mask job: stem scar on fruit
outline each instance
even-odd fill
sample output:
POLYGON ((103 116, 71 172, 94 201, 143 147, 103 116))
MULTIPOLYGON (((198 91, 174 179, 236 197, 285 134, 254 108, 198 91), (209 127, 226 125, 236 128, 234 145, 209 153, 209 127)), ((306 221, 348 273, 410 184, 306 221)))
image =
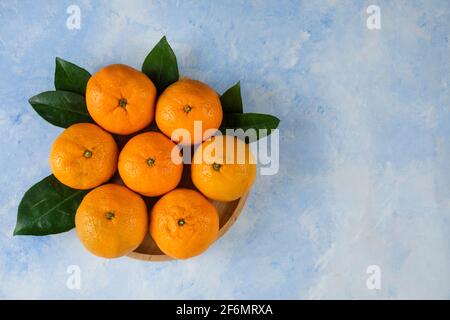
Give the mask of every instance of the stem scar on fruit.
POLYGON ((179 226, 181 226, 185 225, 185 221, 182 217, 181 219, 179 219, 177 223, 178 223, 179 226))
POLYGON ((189 113, 192 109, 193 108, 189 105, 185 105, 184 108, 184 112, 189 113))
POLYGON ((150 166, 154 166, 155 162, 155 159, 154 158, 151 158, 147 159, 147 164, 150 166))
POLYGON ((222 165, 215 162, 212 164, 212 166, 215 171, 219 171, 222 165))
POLYGON ((85 150, 83 154, 84 157, 87 158, 91 158, 92 156, 92 151, 88 150, 85 150))
POLYGON ((111 220, 115 217, 115 213, 110 211, 111 212, 107 212, 106 215, 105 213, 106 219, 111 220))
POLYGON ((127 100, 128 99, 123 98, 119 99, 119 105, 120 107, 125 108, 127 104, 127 100))

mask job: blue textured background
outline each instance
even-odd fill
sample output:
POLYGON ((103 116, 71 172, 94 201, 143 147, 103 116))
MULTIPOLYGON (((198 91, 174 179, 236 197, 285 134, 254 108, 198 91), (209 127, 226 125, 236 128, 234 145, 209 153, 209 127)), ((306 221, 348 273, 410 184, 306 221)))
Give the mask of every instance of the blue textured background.
POLYGON ((450 1, 374 1, 100 1, 12 1, 0 0, 0 144, 0 298, 391 298, 450 298, 450 93, 450 1), (139 68, 146 54, 162 36, 166 34, 178 57, 182 75, 204 80, 220 92, 241 79, 246 110, 276 114, 282 120, 280 128, 281 143, 280 170, 276 176, 259 176, 244 213, 229 233, 198 258, 180 262, 145 263, 128 259, 106 260, 94 257, 82 248, 74 232, 48 237, 12 237, 18 203, 27 188, 50 173, 47 160, 51 143, 62 130, 41 120, 27 103, 28 97, 53 87, 54 57, 59 56, 94 71, 109 63, 125 63, 139 68), (366 28, 366 8, 370 3, 381 6, 382 30, 372 32, 366 28), (382 290, 368 290, 366 268, 374 263, 382 269, 382 290), (82 18, 80 30, 68 30, 66 8, 71 4, 80 5, 82 18), (68 265, 79 265, 82 273, 81 290, 69 290, 66 285, 68 265))

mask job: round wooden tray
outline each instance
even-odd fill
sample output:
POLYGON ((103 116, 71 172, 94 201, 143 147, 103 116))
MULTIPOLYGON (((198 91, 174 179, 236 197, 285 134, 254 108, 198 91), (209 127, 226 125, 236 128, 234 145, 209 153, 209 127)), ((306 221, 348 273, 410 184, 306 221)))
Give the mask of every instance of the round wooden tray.
MULTIPOLYGON (((236 201, 230 202, 211 201, 218 211, 220 218, 220 229, 218 238, 224 235, 230 228, 237 219, 242 211, 248 196, 248 193, 236 201)), ((146 237, 140 246, 135 251, 128 254, 128 257, 135 259, 146 261, 156 261, 154 262, 171 260, 174 259, 170 257, 161 252, 161 251, 148 233, 147 233, 146 237)))
MULTIPOLYGON (((240 199, 230 202, 210 201, 217 208, 219 215, 219 238, 225 234, 238 218, 246 202, 249 193, 245 193, 240 199)), ((146 237, 139 247, 127 256, 131 258, 146 261, 167 261, 174 259, 164 254, 158 247, 151 237, 149 233, 147 233, 146 237)), ((181 181, 178 187, 184 188, 195 189, 190 177, 190 165, 184 165, 183 176, 181 181)), ((146 200, 149 211, 159 198, 146 198, 146 200)))

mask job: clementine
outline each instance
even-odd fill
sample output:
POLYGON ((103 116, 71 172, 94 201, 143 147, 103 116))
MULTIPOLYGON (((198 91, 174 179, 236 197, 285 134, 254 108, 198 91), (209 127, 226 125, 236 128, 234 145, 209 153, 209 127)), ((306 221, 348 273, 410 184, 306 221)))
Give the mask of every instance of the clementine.
POLYGON ((174 83, 165 89, 157 101, 155 118, 157 125, 162 132, 177 142, 181 142, 188 145, 202 142, 204 138, 203 136, 208 129, 216 129, 220 127, 223 116, 222 108, 218 94, 211 88, 207 85, 199 81, 188 79, 183 79, 174 83), (186 138, 181 138, 177 135, 172 136, 175 130, 180 128, 186 129, 190 136, 186 138), (202 126, 200 135, 194 137, 194 121, 200 121, 202 126))
POLYGON ((122 186, 114 184, 106 184, 91 191, 85 196, 77 210, 75 218, 76 230, 79 238, 83 244, 89 251, 98 256, 106 258, 114 258, 126 255, 138 247, 143 240, 148 229, 148 221, 146 205, 143 199, 137 194, 122 186))
POLYGON ((118 151, 117 146, 112 136, 95 124, 85 123, 79 123, 71 126, 63 131, 57 139, 53 143, 50 154, 50 163, 51 169, 55 177, 62 183, 74 189, 88 189, 93 188, 109 180, 114 173, 117 167, 117 163, 118 151))
POLYGON ((156 92, 156 88, 150 79, 144 74, 128 66, 120 64, 114 64, 102 68, 89 79, 86 90, 86 102, 89 114, 97 123, 105 129, 113 133, 124 135, 133 133, 149 125, 153 119, 154 115, 156 92))
POLYGON ((187 189, 176 189, 165 195, 155 204, 151 211, 150 222, 150 233, 153 239, 161 250, 169 256, 178 259, 186 259, 198 255, 203 252, 215 241, 218 236, 219 228, 219 216, 217 210, 209 201, 196 191, 187 189))
POLYGON ((119 156, 118 168, 120 176, 126 185, 131 189, 145 196, 159 196, 175 188, 180 181, 183 169, 180 152, 175 144, 169 139, 162 134, 157 132, 148 132, 137 135, 129 140, 122 150, 119 156), (174 150, 174 160, 178 160, 178 163, 172 160, 172 150, 174 150))
POLYGON ((256 161, 248 145, 238 138, 231 136, 223 135, 213 137, 201 145, 194 154, 191 169, 191 175, 194 185, 208 198, 220 201, 232 201, 239 198, 249 191, 256 177, 256 161))

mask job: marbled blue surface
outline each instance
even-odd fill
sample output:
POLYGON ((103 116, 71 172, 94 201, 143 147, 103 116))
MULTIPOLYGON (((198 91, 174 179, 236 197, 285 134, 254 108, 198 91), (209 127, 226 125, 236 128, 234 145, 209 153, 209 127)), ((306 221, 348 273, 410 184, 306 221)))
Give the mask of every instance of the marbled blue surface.
POLYGON ((293 298, 450 298, 450 43, 450 2, 425 0, 367 1, 262 1, 1 1, 0 6, 0 145, 0 298, 293 298), (165 263, 145 263, 128 259, 106 260, 95 257, 82 248, 74 232, 48 237, 12 237, 18 204, 24 192, 34 183, 49 174, 48 156, 51 143, 62 130, 40 119, 26 101, 31 95, 53 88, 54 57, 59 56, 83 66, 92 72, 109 63, 125 63, 139 68, 146 54, 162 36, 166 34, 178 57, 182 75, 204 80, 220 92, 241 79, 245 110, 276 114, 281 120, 280 170, 276 176, 258 176, 246 209, 233 228, 204 254, 191 260, 165 263), (371 3, 381 7, 381 30, 368 30, 366 9, 371 3), (81 30, 66 29, 67 7, 74 4, 81 8, 81 30), (366 269, 370 264, 381 267, 381 290, 368 290, 366 269), (80 266, 82 283, 80 290, 71 290, 66 286, 68 265, 80 266))

